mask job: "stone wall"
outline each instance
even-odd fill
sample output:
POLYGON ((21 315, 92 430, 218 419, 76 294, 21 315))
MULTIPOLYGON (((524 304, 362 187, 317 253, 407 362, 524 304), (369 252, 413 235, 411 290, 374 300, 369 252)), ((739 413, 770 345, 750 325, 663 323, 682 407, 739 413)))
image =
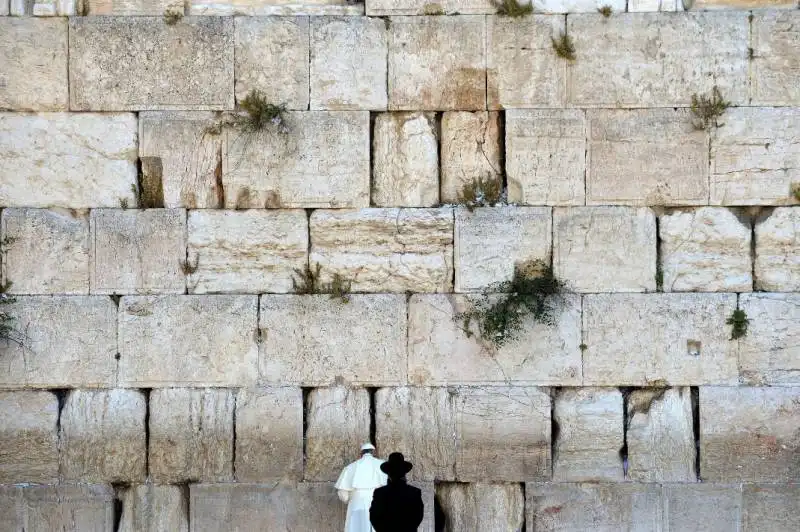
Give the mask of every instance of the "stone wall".
POLYGON ((434 498, 442 505, 449 531, 800 530, 800 7, 795 0, 534 0, 535 14, 520 18, 502 17, 491 0, 190 0, 0 0, 0 74, 0 273, 7 292, 1 310, 13 319, 11 340, 0 341, 0 520, 5 531, 341 531, 345 513, 332 484, 363 442, 373 440, 381 456, 398 449, 416 464, 410 477, 424 491, 426 532, 434 530, 434 498), (525 315, 518 336, 497 347, 459 317, 530 261, 543 261, 568 288, 550 324, 525 315), (252 132, 230 124, 238 105, 255 90, 286 109, 282 122, 252 132), (731 105, 714 128, 693 126, 692 99, 716 88, 731 105), (493 206, 466 207, 460 193, 478 179, 499 182, 503 194, 493 206), (302 289, 299 274, 309 268, 324 293, 343 280, 353 293, 342 298, 302 289), (574 40, 575 60, 558 57, 551 44, 563 32, 574 40), (733 339, 730 320, 739 309, 749 321, 746 335, 733 339))

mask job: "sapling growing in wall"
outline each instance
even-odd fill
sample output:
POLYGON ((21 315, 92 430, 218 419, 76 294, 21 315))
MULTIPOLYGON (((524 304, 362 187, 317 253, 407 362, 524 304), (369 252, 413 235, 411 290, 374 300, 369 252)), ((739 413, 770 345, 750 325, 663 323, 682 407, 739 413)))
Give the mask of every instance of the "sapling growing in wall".
POLYGON ((522 4, 519 0, 500 0, 495 2, 495 6, 497 9, 497 14, 502 16, 515 17, 521 17, 533 13, 533 7, 532 0, 529 0, 522 4))
POLYGON ((169 7, 165 10, 163 15, 165 23, 171 26, 176 24, 182 19, 184 15, 182 6, 178 7, 174 5, 173 7, 169 7))
POLYGON ((576 58, 575 48, 571 37, 564 32, 561 32, 558 39, 552 37, 552 45, 555 52, 558 56, 569 61, 574 61, 576 58))
POLYGON ((598 8, 598 12, 604 16, 606 18, 610 17, 613 11, 611 6, 609 5, 604 5, 598 8))
POLYGON ((466 206, 469 211, 473 211, 477 207, 489 206, 494 205, 500 202, 502 195, 502 183, 499 177, 494 178, 488 176, 485 178, 478 178, 464 185, 458 195, 457 200, 458 204, 466 206))
POLYGON ((696 130, 705 130, 711 127, 720 127, 725 124, 719 123, 719 119, 725 112, 730 105, 722 96, 718 88, 715 85, 710 96, 693 94, 691 100, 692 124, 696 130))
POLYGON ((736 309, 725 323, 732 326, 731 335, 731 340, 736 340, 745 336, 746 336, 749 323, 749 320, 744 310, 736 309))

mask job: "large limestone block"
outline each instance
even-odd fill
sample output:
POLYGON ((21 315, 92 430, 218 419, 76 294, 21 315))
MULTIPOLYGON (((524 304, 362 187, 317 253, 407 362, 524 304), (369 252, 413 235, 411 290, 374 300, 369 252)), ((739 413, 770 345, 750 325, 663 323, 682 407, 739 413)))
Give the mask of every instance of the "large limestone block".
POLYGON ((121 199, 133 203, 135 199, 131 189, 137 183, 137 120, 135 114, 84 114, 78 113, 28 114, 0 113, 0 206, 85 208, 92 207, 119 207, 121 199))
POLYGON ((318 386, 343 380, 352 384, 373 386, 404 384, 406 380, 406 324, 407 308, 405 296, 382 294, 352 295, 348 303, 335 300, 327 295, 310 295, 262 296, 260 306, 260 379, 268 384, 318 386))
POLYGON ((381 113, 375 118, 373 145, 374 161, 374 173, 372 183, 372 204, 381 207, 431 207, 439 204, 439 166, 437 125, 433 113, 381 113))
POLYGON ((318 388, 311 391, 308 397, 305 436, 305 466, 304 479, 311 481, 336 481, 343 468, 356 459, 362 444, 370 440, 370 393, 365 389, 354 389, 339 386, 330 388, 318 388))
POLYGON ((0 59, 3 64, 3 70, 0 74, 0 108, 23 111, 64 111, 68 109, 67 48, 67 21, 60 18, 45 19, 29 18, 2 18, 0 22, 0 59))
POLYGON ((364 15, 364 3, 357 3, 353 0, 188 0, 188 12, 192 15, 212 15, 281 16, 308 15, 364 15))
POLYGON ((369 206, 370 168, 369 131, 369 113, 365 111, 313 112, 290 112, 284 114, 288 131, 284 133, 270 127, 263 131, 252 133, 229 130, 224 132, 222 181, 225 188, 225 208, 356 208, 369 206))
POLYGON ((469 484, 461 483, 446 484, 437 484, 436 493, 446 517, 446 531, 521 531, 525 520, 525 498, 521 484, 473 483, 469 484))
POLYGON ((129 16, 162 16, 167 12, 175 12, 183 15, 184 11, 184 4, 179 0, 83 0, 84 15, 106 15, 129 16))
POLYGON ((409 482, 411 485, 420 489, 424 507, 423 514, 423 519, 418 529, 419 532, 437 532, 436 526, 435 503, 435 488, 436 484, 433 482, 409 482))
POLYGON ((800 294, 772 294, 754 293, 740 295, 739 306, 746 314, 749 320, 748 333, 739 340, 739 365, 742 381, 750 385, 781 385, 800 386, 800 294))
POLYGON ((495 13, 495 7, 490 0, 365 0, 367 15, 372 16, 403 15, 433 15, 482 14, 495 13))
POLYGON ((767 219, 757 223, 755 227, 756 256, 754 273, 756 284, 756 289, 771 291, 800 291, 800 232, 800 208, 781 207, 774 210, 767 219))
POLYGON ((794 9, 798 5, 792 0, 694 0, 693 2, 687 1, 685 9, 700 10, 729 9, 794 9))
POLYGON ((90 216, 91 236, 91 293, 99 294, 183 294, 186 288, 186 281, 180 261, 186 260, 186 211, 182 209, 152 209, 142 210, 98 209, 92 211, 90 216))
POLYGON ((113 487, 106 485, 88 484, 62 485, 53 486, 39 485, 10 485, 0 486, 0 514, 3 518, 4 529, 16 532, 106 532, 114 529, 115 517, 115 495, 113 487))
POLYGON ((189 487, 165 485, 142 484, 127 489, 122 498, 122 510, 118 532, 189 532, 187 497, 183 494, 189 487))
POLYGON ((100 391, 72 390, 67 396, 60 422, 61 427, 62 471, 64 479, 69 481, 122 483, 144 481, 147 474, 146 466, 147 460, 145 419, 147 408, 144 394, 138 390, 122 389, 113 389, 100 391))
POLYGON ((500 161, 500 112, 466 112, 452 111, 443 113, 441 124, 441 201, 445 203, 456 203, 464 187, 471 184, 477 179, 491 180, 498 182, 502 182, 502 167, 500 161))
POLYGON ((800 108, 758 108, 742 107, 727 110, 722 120, 723 125, 714 131, 711 138, 710 203, 716 205, 787 205, 797 201, 792 194, 792 185, 800 183, 800 108))
POLYGON ((800 58, 796 52, 800 44, 800 12, 771 10, 754 13, 752 21, 752 47, 753 51, 751 96, 753 105, 800 106, 800 58))
POLYGON ((323 282, 330 282, 335 273, 351 281, 353 290, 367 292, 448 292, 452 290, 453 265, 453 210, 448 208, 432 209, 410 209, 384 208, 341 211, 314 211, 310 218, 310 232, 311 238, 310 261, 312 269, 319 264, 323 282))
POLYGON ((731 326, 725 323, 736 308, 736 294, 600 294, 583 296, 583 340, 586 345, 583 358, 584 383, 588 385, 632 385, 647 386, 655 383, 675 385, 734 384, 738 382, 737 343, 730 340, 731 326))
POLYGON ((627 9, 624 0, 532 0, 535 12, 544 13, 596 13, 599 7, 608 6, 612 8, 614 13, 623 13, 627 9))
POLYGON ((390 19, 389 34, 388 72, 389 110, 481 110, 486 108, 485 17, 476 15, 447 17, 394 17, 390 19))
POLYGON ((0 358, 4 369, 0 374, 0 388, 39 387, 65 388, 70 387, 111 387, 115 385, 117 342, 117 310, 112 299, 105 297, 77 296, 37 296, 33 297, 17 297, 15 303, 4 305, 3 310, 13 317, 14 336, 19 342, 0 342, 0 358))
POLYGON ((680 483, 678 484, 663 484, 664 518, 664 530, 670 531, 693 532, 725 532, 735 530, 740 530, 739 523, 742 507, 742 489, 740 485, 710 484, 706 483, 693 485, 680 483))
POLYGON ((150 477, 156 482, 168 483, 193 482, 223 482, 233 480, 233 452, 235 395, 231 389, 202 389, 168 388, 153 390, 150 395, 149 467, 150 477))
POLYGON ((119 363, 119 385, 143 387, 176 386, 240 386, 255 383, 257 374, 258 347, 256 342, 257 312, 257 296, 147 296, 122 298, 119 311, 119 338, 121 359, 119 363))
POLYGON ((306 267, 308 258, 308 218, 303 210, 264 210, 230 211, 198 210, 188 213, 188 260, 191 266, 197 265, 197 269, 189 278, 189 289, 191 293, 248 293, 289 292, 293 288, 292 279, 296 274, 295 270, 302 270, 306 267))
POLYGON ((231 18, 217 17, 199 18, 187 17, 169 26, 162 17, 111 17, 72 17, 69 22, 69 41, 70 109, 75 110, 110 111, 115 110, 223 110, 234 108, 234 24, 231 18))
POLYGON ((636 482, 688 482, 696 480, 695 463, 696 452, 690 388, 679 388, 661 389, 653 388, 635 390, 628 396, 627 423, 628 464, 627 477, 636 482))
POLYGON ((9 14, 9 0, 4 0, 0 1, 0 16, 5 16, 9 14))
POLYGON ((800 484, 777 485, 765 484, 763 485, 743 485, 742 532, 766 531, 775 532, 789 532, 796 531, 800 526, 800 484))
POLYGON ((240 390, 236 398, 236 433, 235 464, 236 480, 243 482, 269 481, 279 479, 301 480, 303 473, 303 400, 302 389, 295 387, 268 387, 266 388, 251 388, 240 390))
POLYGON ((668 292, 745 292, 753 289, 751 247, 751 228, 740 221, 734 212, 724 208, 704 207, 695 210, 681 211, 663 215, 659 217, 660 255, 663 278, 663 291, 668 292))
POLYGON ((800 414, 800 387, 768 388, 742 387, 700 387, 700 441, 701 477, 707 481, 740 482, 791 482, 800 478, 800 463, 797 459, 800 448, 800 435, 797 430, 797 421, 800 414))
POLYGON ((578 58, 570 67, 570 79, 568 85, 568 103, 582 107, 689 107, 692 94, 709 94, 714 86, 718 86, 725 99, 735 104, 748 104, 748 51, 750 30, 746 11, 712 13, 700 12, 686 13, 679 16, 667 16, 656 13, 616 14, 605 20, 594 14, 568 16, 568 34, 573 38, 578 58))
POLYGON ((57 424, 59 415, 58 400, 54 394, 44 391, 15 391, 11 392, 0 392, 0 483, 6 484, 26 482, 41 483, 54 483, 58 481, 59 465, 57 424))
POLYGON ((77 6, 78 2, 75 0, 10 0, 10 15, 17 16, 23 17, 28 16, 44 17, 67 16, 72 16, 78 14, 77 6))
MULTIPOLYGON (((683 0, 629 0, 627 8, 627 12, 672 12, 684 10, 683 0)), ((693 7, 706 2, 720 0, 692 0, 691 4, 693 7)), ((733 0, 738 4, 742 0, 733 0)), ((730 0, 722 0, 725 1, 732 1, 730 0)))
POLYGON ((579 292, 651 292, 656 290, 656 269, 657 255, 655 214, 648 208, 611 207, 555 208, 553 218, 554 233, 553 250, 553 266, 555 276, 566 283, 569 289, 579 292))
POLYGON ((470 384, 557 385, 574 386, 582 383, 581 328, 581 301, 578 295, 565 296, 557 308, 556 323, 552 326, 536 322, 531 318, 526 319, 518 338, 498 348, 479 339, 473 326, 470 335, 454 317, 470 308, 470 303, 466 296, 454 295, 411 295, 409 303, 408 332, 408 383, 415 385, 445 385, 470 384))
POLYGON ((7 292, 19 294, 89 294, 89 220, 86 212, 11 208, 2 210, 0 238, 4 243, 3 248, 4 283, 14 283, 7 292))
POLYGON ((520 110, 512 109, 506 111, 505 137, 506 157, 506 169, 508 185, 508 202, 517 204, 538 205, 584 205, 585 196, 586 154, 587 125, 585 111, 572 109, 546 110, 520 110))

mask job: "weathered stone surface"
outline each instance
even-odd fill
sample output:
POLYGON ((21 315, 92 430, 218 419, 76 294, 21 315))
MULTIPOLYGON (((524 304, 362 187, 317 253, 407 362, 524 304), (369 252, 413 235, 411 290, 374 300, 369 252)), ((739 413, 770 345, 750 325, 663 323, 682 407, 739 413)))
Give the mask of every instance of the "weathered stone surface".
POLYGON ((401 15, 433 15, 482 14, 494 13, 496 9, 491 0, 365 0, 367 15, 372 16, 401 15))
POLYGON ((435 516, 435 482, 408 482, 413 486, 421 490, 421 496, 424 507, 423 520, 418 529, 419 532, 436 532, 435 525, 436 525, 435 516))
POLYGON ((779 532, 791 532, 797 530, 800 525, 800 485, 796 484, 782 485, 743 485, 742 532, 764 531, 779 532))
POLYGON ((3 283, 13 282, 7 293, 19 294, 89 294, 89 220, 86 212, 53 211, 34 209, 10 209, 2 210, 2 228, 0 238, 3 242, 3 283))
POLYGON ((316 111, 312 112, 290 112, 284 114, 287 134, 270 127, 256 134, 229 130, 224 132, 223 147, 223 180, 226 208, 356 208, 369 206, 370 161, 369 150, 369 113, 365 111, 345 111, 337 112, 316 111))
POLYGON ((753 50, 751 96, 753 105, 800 105, 800 58, 796 52, 800 44, 800 11, 773 11, 754 12, 752 23, 752 45, 753 50))
POLYGON ((76 15, 77 0, 10 0, 10 14, 13 16, 31 16, 42 17, 69 16, 76 15))
POLYGON ((456 531, 479 530, 484 531, 521 531, 525 517, 524 513, 525 499, 522 488, 519 484, 503 484, 481 483, 467 484, 460 483, 456 484, 437 484, 436 494, 439 499, 447 519, 447 530, 456 531))
MULTIPOLYGON (((683 0, 629 0, 627 8, 627 12, 668 12, 683 11, 684 9, 683 0)), ((708 0, 687 0, 691 1, 693 6, 708 0)), ((619 10, 624 12, 624 9, 619 10)))
POLYGON ((319 263, 323 282, 330 282, 335 273, 351 281, 353 290, 367 292, 450 292, 452 288, 453 266, 453 209, 408 209, 386 208, 343 211, 314 211, 309 219, 311 240, 310 261, 312 269, 319 263))
POLYGON ((0 388, 39 387, 112 387, 115 382, 116 363, 113 357, 117 351, 117 310, 112 299, 105 297, 75 296, 35 296, 31 297, 17 297, 15 303, 4 305, 3 310, 16 320, 11 324, 15 330, 12 335, 18 342, 0 342, 0 359, 3 369, 0 373, 0 388))
POLYGON ((83 0, 83 6, 86 11, 83 15, 106 15, 129 16, 163 16, 166 11, 180 13, 182 16, 184 12, 184 4, 179 0, 83 0))
POLYGON ((0 78, 0 108, 5 109, 39 111, 62 111, 68 109, 67 48, 67 21, 63 19, 5 18, 0 20, 0 59, 4 65, 0 78))
POLYGON ((119 385, 143 387, 174 386, 240 386, 254 383, 257 375, 258 348, 256 342, 257 296, 220 296, 147 296, 122 298, 119 310, 119 336, 121 359, 119 363, 119 385))
POLYGON ((0 392, 0 483, 8 484, 24 482, 53 483, 57 482, 59 465, 57 424, 59 415, 58 400, 54 394, 44 391, 14 391, 12 392, 0 392))
POLYGON ((136 139, 137 122, 135 114, 28 114, 0 113, 0 204, 5 206, 85 208, 90 207, 118 207, 122 199, 132 204, 135 200, 131 188, 137 181, 136 160, 137 156, 136 139))
POLYGON ((239 390, 236 400, 236 431, 235 468, 236 480, 242 482, 269 481, 279 479, 301 480, 303 475, 303 402, 302 389, 295 387, 270 387, 239 390))
POLYGON ((0 16, 5 16, 9 14, 9 0, 4 0, 0 1, 0 16))
POLYGON ((723 125, 714 131, 711 140, 710 203, 716 205, 784 205, 796 202, 791 191, 792 184, 800 183, 800 108, 757 108, 741 107, 727 110, 722 120, 723 125))
POLYGON ((687 0, 685 9, 700 10, 729 9, 792 9, 797 7, 795 0, 697 0, 691 1, 687 0))
POLYGON ((61 427, 62 473, 65 480, 87 482, 142 482, 147 475, 145 420, 147 408, 144 394, 138 390, 113 389, 100 391, 74 390, 68 393, 60 421, 61 427))
POLYGON ((203 389, 169 388, 153 390, 150 395, 149 469, 151 478, 156 482, 175 483, 190 481, 213 482, 233 481, 232 463, 233 459, 233 420, 236 399, 232 390, 207 388, 203 389))
POLYGON ((481 110, 486 108, 485 17, 469 15, 449 17, 395 17, 390 19, 389 36, 388 71, 389 110, 481 110))
POLYGON ((535 12, 540 13, 596 13, 599 7, 606 6, 612 7, 614 13, 624 13, 626 9, 624 0, 532 0, 535 12))
POLYGON ((3 523, 6 530, 18 532, 48 532, 52 531, 73 532, 106 532, 114 529, 114 490, 111 486, 86 484, 64 485, 55 486, 31 485, 0 486, 0 513, 4 519, 3 523))
POLYGON ((668 292, 694 291, 699 292, 742 292, 751 291, 753 287, 751 249, 751 228, 740 221, 734 212, 724 208, 706 207, 694 210, 673 212, 659 217, 660 257, 663 274, 663 291, 668 292))
POLYGON ((800 435, 797 430, 797 420, 800 413, 800 387, 768 388, 742 387, 700 387, 700 441, 701 475, 704 480, 730 482, 791 482, 800 477, 800 463, 797 459, 800 448, 800 435))
POLYGON ((333 300, 327 295, 312 295, 262 296, 260 315, 260 377, 262 381, 275 384, 312 386, 325 385, 342 380, 349 383, 368 386, 402 384, 406 382, 406 322, 407 308, 405 296, 382 294, 352 295, 348 303, 333 300))
POLYGON ((656 267, 657 255, 655 215, 649 208, 611 207, 555 208, 553 216, 554 233, 553 252, 554 276, 567 283, 569 289, 579 292, 635 292, 656 291, 656 267))
POLYGON ((770 294, 754 293, 740 295, 739 306, 746 314, 749 321, 747 334, 739 340, 739 366, 742 380, 748 385, 783 385, 800 386, 800 294, 770 294))
POLYGON ((755 227, 755 238, 756 246, 755 269, 756 289, 770 291, 800 291, 800 223, 800 209, 783 207, 774 209, 767 219, 757 223, 755 227))
POLYGON ((145 484, 129 488, 122 497, 122 511, 118 532, 160 532, 164 531, 189 532, 188 509, 183 491, 189 488, 177 486, 145 484))
POLYGON ((628 449, 628 464, 627 477, 636 482, 688 482, 696 480, 695 465, 696 454, 690 388, 676 388, 664 389, 652 388, 632 391, 628 399, 627 439, 628 449))
POLYGON ((336 481, 343 468, 358 458, 360 446, 370 440, 370 396, 366 389, 354 389, 339 386, 330 388, 316 388, 309 393, 306 423, 305 469, 304 476, 305 480, 322 481, 336 481))
POLYGON ((687 532, 727 531, 740 530, 739 523, 742 506, 742 489, 740 485, 724 485, 703 483, 694 485, 688 484, 663 484, 664 513, 664 526, 663 530, 687 532))
POLYGON ((295 270, 305 270, 308 257, 308 220, 305 212, 301 210, 268 210, 228 211, 199 210, 188 213, 188 260, 191 266, 197 265, 197 270, 189 276, 189 289, 191 293, 249 293, 288 292, 292 290, 292 279, 296 274, 295 270))
POLYGON ((571 65, 568 89, 568 103, 582 107, 689 107, 692 94, 707 94, 717 85, 725 98, 735 105, 747 104, 749 23, 747 12, 740 11, 715 13, 695 12, 672 17, 654 13, 614 16, 604 20, 595 14, 569 16, 567 33, 573 38, 578 60, 571 65))
POLYGON ((585 112, 581 110, 513 110, 506 110, 506 133, 505 137, 506 157, 506 169, 508 184, 508 199, 509 203, 536 205, 583 205, 585 197, 586 149, 587 126, 585 112))
POLYGON ((299 17, 236 17, 235 22, 235 61, 236 99, 240 102, 253 90, 259 90, 268 101, 278 104, 284 104, 290 109, 307 110, 309 103, 309 18, 299 17))
POLYGON ((302 15, 364 15, 364 3, 355 3, 350 0, 189 0, 189 13, 193 15, 216 15, 279 16, 302 15))
POLYGON ((180 263, 186 258, 186 211, 182 209, 152 209, 142 210, 98 209, 92 211, 90 217, 91 237, 91 292, 95 294, 183 294, 187 283, 180 263))
POLYGON ((441 123, 441 201, 445 203, 456 203, 463 188, 478 179, 502 182, 502 167, 500 161, 500 114, 496 112, 443 112, 441 123))
POLYGON ((584 383, 588 385, 665 385, 737 384, 738 380, 737 355, 737 343, 729 340, 732 327, 725 323, 736 307, 736 294, 606 294, 583 296, 583 340, 586 346, 583 356, 584 383))
POLYGON ((161 17, 74 17, 69 20, 69 43, 70 109, 75 110, 109 111, 116 110, 164 110, 173 109, 196 110, 233 109, 234 63, 234 27, 232 18, 215 17, 201 18, 187 17, 170 26, 161 17))

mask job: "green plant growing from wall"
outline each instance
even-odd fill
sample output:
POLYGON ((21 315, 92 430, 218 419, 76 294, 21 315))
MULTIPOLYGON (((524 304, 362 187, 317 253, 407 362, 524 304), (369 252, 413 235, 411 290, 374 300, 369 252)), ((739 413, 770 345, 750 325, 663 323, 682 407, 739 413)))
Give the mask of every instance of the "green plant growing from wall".
POLYGON ((745 336, 746 336, 749 323, 749 320, 744 310, 736 309, 725 323, 732 326, 731 336, 730 340, 736 340, 745 336))
POLYGON ((199 254, 195 259, 193 265, 188 259, 180 261, 179 263, 181 270, 185 276, 191 275, 197 272, 199 265, 199 254))
POLYGON ((331 299, 337 299, 344 303, 348 303, 350 299, 351 282, 339 274, 335 272, 330 283, 323 283, 321 280, 321 265, 317 264, 313 270, 307 265, 303 270, 295 269, 298 278, 292 277, 293 291, 298 294, 330 294, 331 299))
POLYGON ((791 186, 791 193, 795 200, 800 201, 800 182, 796 182, 798 183, 793 183, 791 186))
POLYGON ((563 32, 561 32, 558 39, 552 37, 552 45, 555 52, 558 56, 569 61, 574 61, 576 57, 574 44, 570 36, 563 32))
POLYGON ((705 130, 711 127, 720 127, 725 124, 719 123, 719 119, 725 112, 730 105, 722 96, 718 88, 715 85, 710 96, 693 94, 691 98, 691 102, 692 124, 696 130, 705 130))
POLYGON ((528 3, 522 4, 517 0, 500 0, 495 2, 495 6, 497 10, 497 14, 501 16, 514 17, 522 17, 533 13, 534 8, 533 7, 532 0, 528 3))
POLYGON ((176 24, 183 18, 184 14, 182 8, 176 7, 168 7, 164 12, 163 17, 166 24, 171 26, 176 24))
POLYGON ((22 346, 22 338, 14 326, 16 319, 5 309, 7 305, 17 302, 15 298, 7 293, 12 284, 11 281, 7 283, 0 285, 0 340, 6 344, 10 342, 22 346))
POLYGON ((459 192, 457 199, 458 204, 466 206, 469 211, 473 211, 477 207, 490 206, 499 203, 502 195, 502 182, 499 177, 493 178, 487 175, 487 178, 478 178, 465 184, 459 192))
POLYGON ((612 7, 609 5, 604 5, 598 8, 598 12, 603 15, 603 17, 607 18, 610 17, 613 12, 612 7))
POLYGON ((233 120, 233 125, 242 131, 252 133, 264 130, 269 126, 273 126, 277 127, 279 132, 284 133, 289 133, 284 114, 286 110, 285 104, 275 105, 269 102, 265 96, 259 90, 251 90, 240 103, 240 107, 243 112, 235 116, 233 120))

